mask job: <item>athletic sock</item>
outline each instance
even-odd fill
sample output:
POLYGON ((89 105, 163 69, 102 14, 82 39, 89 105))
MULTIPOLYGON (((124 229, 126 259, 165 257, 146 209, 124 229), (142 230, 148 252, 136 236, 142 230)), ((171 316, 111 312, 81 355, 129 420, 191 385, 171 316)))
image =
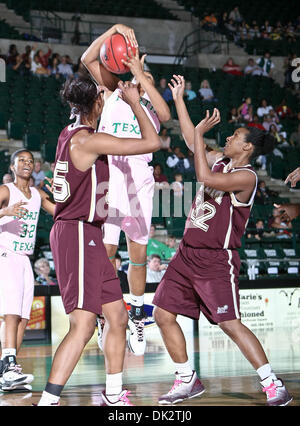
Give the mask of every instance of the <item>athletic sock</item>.
POLYGON ((48 382, 47 383, 45 389, 38 404, 40 406, 47 406, 52 404, 56 404, 60 401, 60 396, 64 386, 63 385, 59 385, 48 382))
POLYGON ((272 384, 273 381, 278 379, 272 370, 271 366, 267 363, 256 370, 261 380, 261 383, 263 387, 267 387, 272 384))
POLYGON ((45 391, 43 391, 40 401, 38 402, 38 406, 49 406, 53 404, 58 404, 60 399, 60 396, 57 396, 52 394, 45 391))
POLYGON ((188 361, 184 363, 173 363, 175 368, 176 373, 179 375, 180 379, 184 382, 189 382, 193 373, 193 371, 190 365, 189 361, 188 361))
POLYGON ((121 373, 110 374, 106 374, 106 392, 105 390, 106 395, 111 402, 115 402, 119 399, 119 395, 122 391, 122 373, 123 375, 122 371, 121 373))
POLYGON ((140 296, 137 296, 131 293, 130 294, 130 304, 138 307, 142 307, 144 304, 144 295, 140 296))
POLYGON ((5 360, 3 359, 8 356, 12 356, 16 357, 16 348, 4 348, 3 350, 2 348, 1 360, 5 360))

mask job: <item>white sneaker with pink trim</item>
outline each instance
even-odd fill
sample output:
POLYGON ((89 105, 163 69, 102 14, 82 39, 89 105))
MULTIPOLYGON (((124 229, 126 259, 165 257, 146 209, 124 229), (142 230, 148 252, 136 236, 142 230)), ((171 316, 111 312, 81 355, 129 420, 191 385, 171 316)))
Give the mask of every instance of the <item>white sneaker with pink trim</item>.
POLYGON ((265 392, 267 397, 267 405, 270 406, 285 406, 289 404, 292 400, 293 398, 288 392, 284 385, 283 381, 280 379, 276 379, 278 380, 273 380, 271 384, 267 387, 263 387, 263 392, 265 392))
POLYGON ((176 372, 176 379, 172 387, 168 393, 161 396, 158 401, 161 404, 175 404, 183 401, 187 399, 193 398, 199 396, 204 393, 205 389, 203 385, 197 375, 195 371, 193 371, 193 374, 188 382, 182 381, 179 375, 176 372))
POLYGON ((102 401, 100 404, 100 406, 133 406, 128 397, 131 393, 131 392, 127 390, 123 390, 119 395, 117 400, 115 401, 111 401, 105 393, 106 392, 102 392, 102 401))

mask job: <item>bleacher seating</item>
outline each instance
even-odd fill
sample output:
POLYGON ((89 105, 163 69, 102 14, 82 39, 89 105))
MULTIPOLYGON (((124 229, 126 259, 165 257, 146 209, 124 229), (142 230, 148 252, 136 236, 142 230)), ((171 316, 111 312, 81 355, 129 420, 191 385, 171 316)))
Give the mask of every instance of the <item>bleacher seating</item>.
POLYGON ((59 12, 64 12, 86 14, 108 15, 117 16, 140 17, 146 18, 167 19, 173 20, 177 18, 172 15, 169 11, 153 0, 148 0, 146 4, 137 0, 128 0, 125 4, 123 0, 115 0, 112 2, 101 0, 88 0, 84 2, 77 0, 59 0, 55 2, 48 0, 22 0, 22 2, 15 0, 5 0, 8 7, 13 9, 27 20, 29 19, 30 10, 52 11, 59 12))

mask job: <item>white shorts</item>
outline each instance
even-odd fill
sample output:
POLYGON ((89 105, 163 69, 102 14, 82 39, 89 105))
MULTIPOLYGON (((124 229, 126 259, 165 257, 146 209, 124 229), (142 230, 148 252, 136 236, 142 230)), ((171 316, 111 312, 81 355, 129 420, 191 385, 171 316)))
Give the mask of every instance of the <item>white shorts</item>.
POLYGON ((121 157, 117 163, 109 164, 110 170, 110 175, 108 197, 109 210, 107 219, 104 225, 104 244, 118 245, 121 230, 133 241, 146 246, 148 242, 152 218, 154 186, 153 168, 143 161, 137 160, 128 161, 126 156, 123 162, 121 157))
POLYGON ((34 295, 34 276, 29 258, 28 256, 14 253, 4 248, 0 247, 0 312, 1 316, 10 314, 19 316, 25 319, 30 319, 31 308, 34 295))

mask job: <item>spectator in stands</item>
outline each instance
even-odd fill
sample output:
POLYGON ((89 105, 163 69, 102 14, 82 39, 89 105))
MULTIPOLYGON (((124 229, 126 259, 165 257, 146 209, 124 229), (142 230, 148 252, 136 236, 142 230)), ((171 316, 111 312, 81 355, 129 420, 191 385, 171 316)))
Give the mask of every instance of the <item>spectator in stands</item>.
POLYGON ((281 142, 281 138, 279 133, 278 130, 277 126, 273 123, 272 123, 269 128, 269 133, 274 137, 278 144, 281 142))
POLYGON ((239 124, 239 115, 236 107, 232 107, 230 111, 228 112, 227 117, 227 122, 233 124, 239 124))
POLYGON ((2 183, 5 184, 10 183, 14 181, 12 174, 8 173, 7 173, 3 175, 2 179, 2 183))
POLYGON ((152 254, 149 259, 148 262, 147 268, 146 283, 159 283, 161 280, 166 271, 167 267, 167 265, 165 264, 161 264, 161 257, 157 254, 152 254))
POLYGON ((250 39, 259 38, 261 37, 261 33, 259 27, 256 23, 256 21, 254 21, 248 31, 248 36, 250 39))
POLYGON ((16 59, 19 54, 17 48, 15 44, 11 44, 9 47, 8 53, 6 57, 6 65, 10 67, 11 67, 16 64, 16 59))
POLYGON ((73 76, 73 71, 72 67, 68 62, 67 57, 66 55, 61 58, 61 62, 58 66, 58 73, 63 77, 66 79, 69 77, 73 76))
POLYGON ((35 181, 35 186, 39 187, 39 186, 44 184, 45 174, 43 170, 42 169, 42 161, 40 160, 35 160, 34 169, 32 173, 32 175, 35 181))
POLYGON ((235 75, 243 75, 241 68, 238 64, 234 63, 234 62, 233 58, 229 58, 225 64, 223 66, 222 70, 228 74, 235 75))
POLYGON ((157 88, 159 92, 166 102, 169 102, 173 100, 172 93, 168 86, 167 85, 167 81, 164 77, 160 79, 159 83, 159 87, 157 88))
POLYGON ((248 64, 244 69, 244 74, 246 75, 250 75, 254 76, 257 75, 261 75, 262 73, 261 69, 255 62, 253 58, 249 58, 248 60, 248 64))
POLYGON ((185 99, 188 101, 190 101, 196 98, 197 96, 196 92, 193 90, 192 89, 192 85, 190 81, 186 81, 185 88, 185 99))
POLYGON ((217 27, 217 19, 214 13, 212 11, 211 13, 206 15, 201 23, 203 29, 207 31, 215 31, 217 27))
POLYGON ((260 129, 261 130, 265 131, 265 129, 259 120, 259 119, 258 115, 254 115, 252 121, 247 123, 247 126, 250 127, 256 127, 260 129))
POLYGON ((34 268, 35 272, 37 275, 36 280, 35 280, 37 285, 56 285, 58 284, 56 279, 50 276, 50 266, 49 261, 45 258, 39 258, 34 264, 34 268))
POLYGON ((243 18, 239 10, 239 8, 237 5, 229 14, 229 19, 233 20, 234 23, 241 23, 243 20, 243 18))
POLYGON ((257 113, 258 117, 262 118, 264 116, 269 114, 269 112, 274 108, 270 105, 268 105, 268 103, 266 99, 262 99, 259 108, 257 109, 257 113))
POLYGON ((292 110, 288 107, 286 99, 283 99, 280 104, 276 109, 276 113, 277 113, 280 119, 291 118, 292 116, 292 110))
POLYGON ((24 76, 29 74, 31 69, 31 63, 27 61, 22 59, 22 55, 17 55, 16 57, 16 61, 14 65, 12 65, 12 69, 15 71, 17 71, 20 75, 24 76))
POLYGON ((275 67, 274 63, 272 62, 270 52, 265 52, 264 56, 258 59, 257 60, 256 62, 259 67, 260 67, 262 71, 262 75, 266 77, 272 77, 272 74, 275 67))
POLYGON ((116 265, 116 269, 119 280, 120 278, 121 285, 124 285, 128 287, 128 283, 127 274, 122 268, 122 259, 118 252, 115 256, 116 265))
POLYGON ((174 148, 173 154, 168 156, 166 163, 168 167, 179 173, 183 173, 187 170, 190 169, 190 165, 189 161, 181 151, 179 146, 178 148, 178 146, 174 148))
POLYGON ((300 124, 298 124, 297 129, 293 132, 291 133, 290 137, 290 141, 291 145, 299 149, 300 147, 300 124))
POLYGON ((168 180, 166 176, 163 173, 162 166, 158 163, 153 166, 153 174, 156 188, 161 189, 168 188, 169 186, 168 180))
MULTIPOLYGON (((42 49, 37 50, 37 54, 39 61, 42 65, 43 67, 47 69, 49 62, 49 58, 51 55, 52 51, 50 47, 48 47, 48 52, 45 54, 42 49)), ((33 51, 35 50, 33 49, 32 49, 33 51)))
POLYGON ((169 234, 166 241, 166 244, 169 250, 168 249, 165 256, 168 260, 172 258, 176 252, 176 238, 174 235, 170 234, 169 234))
POLYGON ((58 66, 60 62, 60 55, 56 53, 54 53, 51 58, 49 58, 48 68, 49 72, 50 75, 54 75, 57 78, 61 77, 60 76, 58 69, 58 66))
POLYGON ((170 145, 171 145, 171 138, 168 134, 168 129, 164 127, 161 127, 160 133, 159 135, 161 143, 161 150, 169 152, 172 152, 170 145))
POLYGON ((270 129, 270 127, 272 124, 276 126, 277 130, 279 130, 279 127, 270 114, 263 116, 263 120, 264 120, 262 124, 264 128, 268 133, 270 129))
POLYGON ((33 59, 31 62, 31 72, 36 75, 41 75, 48 76, 49 74, 49 70, 47 69, 40 63, 39 58, 37 54, 36 53, 33 57, 33 59))
POLYGON ((282 214, 280 210, 280 209, 275 207, 273 210, 273 213, 270 219, 268 224, 270 228, 277 231, 276 233, 276 237, 279 238, 291 238, 292 223, 286 221, 282 219, 282 214))
POLYGON ((225 34, 226 34, 229 40, 234 40, 236 39, 237 29, 235 25, 233 20, 231 19, 230 19, 224 23, 225 30, 226 30, 225 34))
POLYGON ((171 183, 170 187, 174 192, 174 196, 182 197, 183 193, 183 187, 184 189, 183 182, 183 177, 181 173, 176 173, 174 176, 174 181, 171 183))
POLYGON ((166 254, 168 251, 168 246, 162 242, 155 238, 155 234, 156 230, 155 225, 152 224, 150 228, 148 245, 147 246, 147 256, 151 256, 153 254, 158 254, 161 258, 165 259, 166 258, 166 254))
POLYGON ((247 122, 251 122, 253 119, 253 112, 252 101, 250 97, 247 97, 239 107, 237 111, 239 116, 241 117, 242 121, 247 122))
POLYGON ((247 238, 254 238, 258 240, 261 240, 264 235, 264 222, 262 219, 258 219, 255 224, 255 229, 252 230, 247 233, 247 238))
POLYGON ((201 83, 199 91, 200 98, 205 102, 211 102, 216 101, 214 94, 212 90, 208 81, 209 80, 203 80, 201 83))

